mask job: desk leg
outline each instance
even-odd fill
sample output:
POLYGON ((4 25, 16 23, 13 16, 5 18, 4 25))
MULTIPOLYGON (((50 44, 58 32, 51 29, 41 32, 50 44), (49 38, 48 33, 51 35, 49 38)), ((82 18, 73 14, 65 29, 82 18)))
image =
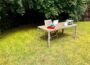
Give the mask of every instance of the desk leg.
POLYGON ((76 38, 76 26, 74 27, 73 38, 76 38))
POLYGON ((48 46, 50 49, 50 37, 51 39, 50 35, 50 31, 48 31, 48 46))
POLYGON ((64 29, 62 29, 62 35, 64 33, 64 29))

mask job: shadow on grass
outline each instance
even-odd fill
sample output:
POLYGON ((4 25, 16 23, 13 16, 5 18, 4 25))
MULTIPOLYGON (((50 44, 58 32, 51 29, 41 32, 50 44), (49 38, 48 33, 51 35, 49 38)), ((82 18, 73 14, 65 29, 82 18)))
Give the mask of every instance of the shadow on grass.
MULTIPOLYGON (((51 33, 51 40, 54 40, 62 38, 69 36, 70 36, 70 34, 64 33, 63 34, 60 32, 56 33, 59 35, 57 36, 55 35, 54 37, 51 33)), ((45 34, 39 38, 43 39, 41 40, 48 40, 48 34, 47 33, 45 34)))
POLYGON ((33 25, 27 24, 29 25, 23 25, 13 28, 2 31, 1 31, 0 35, 0 39, 5 39, 3 38, 7 37, 16 32, 23 31, 31 30, 37 28, 37 25, 33 25))

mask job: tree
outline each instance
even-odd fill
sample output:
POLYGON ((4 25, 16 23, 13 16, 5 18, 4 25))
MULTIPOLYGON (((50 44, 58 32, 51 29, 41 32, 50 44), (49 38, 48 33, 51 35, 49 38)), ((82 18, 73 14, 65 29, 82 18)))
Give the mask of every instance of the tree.
POLYGON ((81 16, 82 15, 83 15, 86 9, 88 0, 0 0, 0 16, 1 18, 5 16, 9 16, 7 15, 12 14, 14 15, 17 14, 17 13, 22 15, 23 16, 26 11, 27 13, 27 10, 34 9, 35 10, 39 10, 39 12, 41 12, 45 13, 46 18, 50 18, 51 16, 58 17, 60 13, 61 14, 63 12, 64 12, 68 13, 70 17, 76 19, 74 20, 79 20, 81 16))
POLYGON ((36 5, 35 3, 35 9, 38 9, 42 12, 44 12, 47 18, 50 18, 50 16, 54 15, 52 16, 57 16, 61 13, 64 12, 68 13, 70 17, 76 19, 74 20, 79 20, 80 18, 84 13, 87 7, 87 2, 89 1, 85 0, 37 0, 39 1, 35 0, 36 5))

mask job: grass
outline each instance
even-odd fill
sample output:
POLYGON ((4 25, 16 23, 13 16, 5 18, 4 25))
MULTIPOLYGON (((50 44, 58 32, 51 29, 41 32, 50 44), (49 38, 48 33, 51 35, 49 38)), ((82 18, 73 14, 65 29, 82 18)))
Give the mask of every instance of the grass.
POLYGON ((43 38, 44 36, 44 32, 40 30, 36 30, 38 29, 35 27, 29 26, 19 27, 15 29, 9 31, 4 34, 0 40, 0 65, 90 65, 90 29, 89 25, 90 27, 90 22, 78 22, 77 25, 78 23, 77 34, 78 34, 77 39, 73 39, 71 35, 72 34, 72 30, 70 29, 65 30, 65 31, 64 35, 60 35, 59 38, 56 38, 56 37, 51 40, 51 48, 47 48, 47 39, 43 38))

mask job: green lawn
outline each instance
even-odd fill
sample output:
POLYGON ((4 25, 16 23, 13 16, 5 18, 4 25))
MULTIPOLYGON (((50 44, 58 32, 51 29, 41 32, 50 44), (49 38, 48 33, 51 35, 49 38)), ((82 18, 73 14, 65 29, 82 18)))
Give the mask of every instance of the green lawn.
POLYGON ((46 35, 44 35, 44 31, 39 30, 38 31, 36 27, 28 26, 19 27, 15 29, 9 31, 4 34, 0 40, 0 65, 90 65, 90 22, 78 22, 77 25, 78 23, 77 34, 78 34, 77 39, 73 39, 71 35, 72 35, 72 30, 70 29, 66 29, 64 35, 59 35, 59 38, 55 37, 51 40, 51 48, 47 48, 47 39, 43 37, 46 35))

